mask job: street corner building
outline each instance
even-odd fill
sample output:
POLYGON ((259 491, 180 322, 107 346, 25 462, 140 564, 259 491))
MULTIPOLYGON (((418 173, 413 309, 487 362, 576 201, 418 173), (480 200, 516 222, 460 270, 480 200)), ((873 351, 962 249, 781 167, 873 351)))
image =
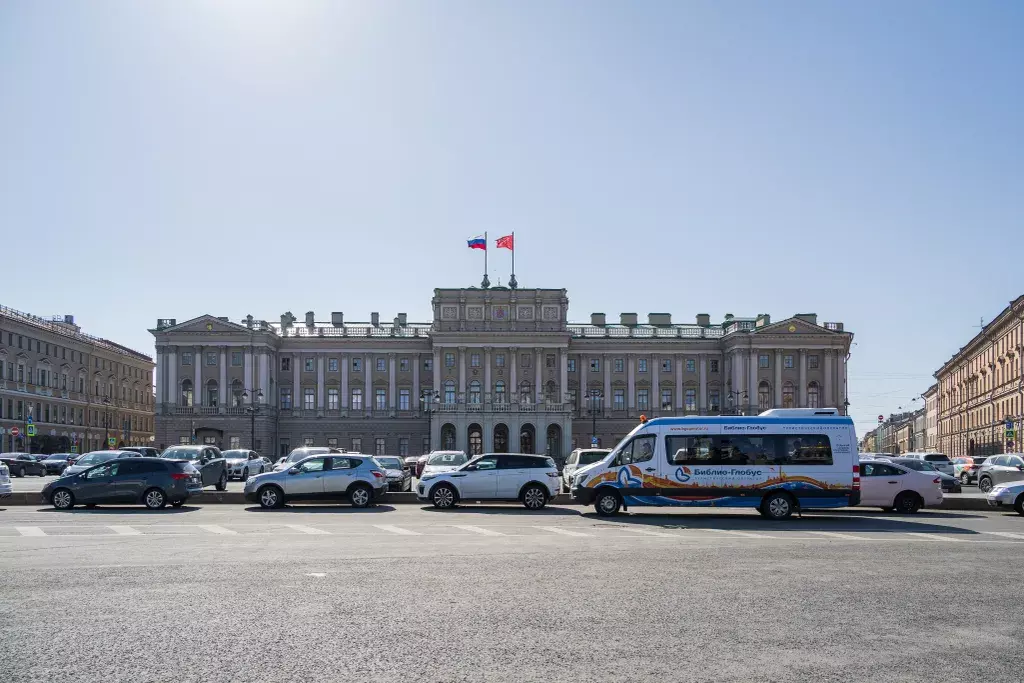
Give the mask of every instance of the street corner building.
POLYGON ((404 312, 383 323, 375 312, 368 322, 348 322, 336 311, 326 323, 309 311, 302 322, 288 312, 273 324, 250 317, 240 323, 208 315, 184 322, 161 318, 153 330, 157 355, 156 442, 167 445, 195 441, 229 447, 250 447, 267 455, 284 455, 297 446, 318 445, 377 455, 417 455, 435 449, 460 449, 472 454, 509 451, 565 457, 571 449, 596 443, 610 447, 635 426, 640 417, 716 414, 754 414, 773 407, 835 407, 846 414, 846 365, 853 335, 836 322, 819 323, 815 314, 801 314, 773 323, 767 314, 712 323, 708 314, 697 314, 694 324, 674 324, 669 313, 650 313, 643 323, 635 313, 623 313, 615 324, 595 312, 587 323, 568 323, 568 293, 563 289, 494 288, 434 289, 432 322, 409 322, 404 312))
POLYGON ((154 434, 154 366, 152 358, 111 341, 84 333, 71 315, 45 318, 0 305, 0 451, 45 453, 95 450, 105 448, 110 438, 118 446, 152 445, 154 434), (29 424, 34 427, 35 436, 29 436, 29 424))

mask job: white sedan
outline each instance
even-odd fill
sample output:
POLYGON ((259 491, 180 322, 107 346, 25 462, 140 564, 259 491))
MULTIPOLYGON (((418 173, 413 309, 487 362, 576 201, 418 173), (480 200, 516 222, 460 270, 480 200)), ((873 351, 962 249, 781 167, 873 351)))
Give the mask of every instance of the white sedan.
POLYGON ((995 507, 1012 506, 1018 514, 1024 515, 1024 481, 1019 481, 996 485, 987 493, 987 501, 989 505, 995 507))
POLYGON ((886 511, 896 511, 904 513, 915 513, 924 507, 940 505, 943 499, 940 478, 933 473, 915 471, 890 462, 872 460, 860 462, 861 506, 877 506, 886 511))

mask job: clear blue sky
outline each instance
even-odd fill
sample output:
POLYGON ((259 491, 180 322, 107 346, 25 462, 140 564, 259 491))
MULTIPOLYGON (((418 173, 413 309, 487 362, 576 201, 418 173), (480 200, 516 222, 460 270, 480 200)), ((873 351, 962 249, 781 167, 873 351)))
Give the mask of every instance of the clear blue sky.
MULTIPOLYGON (((4 252, 1 303, 39 314, 73 313, 86 330, 152 354, 151 328, 158 317, 189 318, 202 313, 274 319, 286 310, 366 320, 372 310, 427 320, 432 287, 479 284, 481 254, 464 246, 469 236, 517 231, 517 273, 521 286, 566 287, 575 320, 595 312, 668 311, 683 322, 696 315, 817 312, 822 320, 842 320, 857 336, 850 367, 852 409, 861 431, 929 386, 931 373, 1024 288, 1020 256, 1024 251, 1024 94, 1024 4, 1009 2, 554 2, 550 0, 411 2, 115 2, 45 3, 27 0, 0 4, 0 248, 4 252)), ((492 252, 492 279, 508 280, 507 252, 492 252)))

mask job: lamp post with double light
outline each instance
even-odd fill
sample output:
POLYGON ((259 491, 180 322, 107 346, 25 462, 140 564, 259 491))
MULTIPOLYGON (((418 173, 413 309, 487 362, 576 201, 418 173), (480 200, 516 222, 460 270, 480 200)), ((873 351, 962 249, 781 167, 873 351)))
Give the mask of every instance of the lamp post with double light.
POLYGON ((432 452, 432 421, 431 417, 434 410, 434 406, 440 404, 441 399, 439 391, 428 389, 422 389, 420 396, 421 406, 427 417, 428 421, 428 428, 427 453, 432 452))
POLYGON ((109 408, 111 404, 109 397, 104 397, 102 404, 104 407, 104 427, 105 431, 104 440, 104 448, 109 448, 109 408))
POLYGON ((260 411, 262 402, 264 395, 262 389, 258 389, 253 401, 251 400, 248 392, 243 392, 242 397, 243 401, 249 401, 250 405, 245 408, 245 412, 250 415, 251 424, 250 433, 250 446, 251 450, 257 451, 255 440, 255 422, 256 416, 260 411))
POLYGON ((746 399, 747 395, 747 391, 730 391, 727 392, 727 399, 729 406, 729 410, 731 414, 742 414, 739 410, 734 407, 737 400, 741 401, 746 399))
POLYGON ((589 408, 588 410, 592 420, 592 432, 591 445, 595 447, 598 443, 598 438, 596 432, 596 424, 598 415, 601 409, 601 402, 604 398, 603 393, 600 389, 591 389, 588 394, 589 402, 589 408))

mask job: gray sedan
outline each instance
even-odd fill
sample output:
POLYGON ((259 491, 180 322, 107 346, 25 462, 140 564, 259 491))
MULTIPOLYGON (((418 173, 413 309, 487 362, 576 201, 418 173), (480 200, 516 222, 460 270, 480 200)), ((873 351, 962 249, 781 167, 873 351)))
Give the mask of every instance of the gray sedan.
POLYGON ((143 457, 139 454, 131 451, 111 450, 106 450, 102 451, 95 451, 85 454, 65 469, 60 476, 69 476, 78 474, 94 466, 112 460, 126 458, 138 458, 143 457))

